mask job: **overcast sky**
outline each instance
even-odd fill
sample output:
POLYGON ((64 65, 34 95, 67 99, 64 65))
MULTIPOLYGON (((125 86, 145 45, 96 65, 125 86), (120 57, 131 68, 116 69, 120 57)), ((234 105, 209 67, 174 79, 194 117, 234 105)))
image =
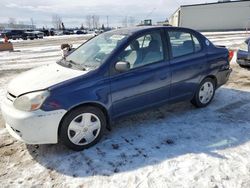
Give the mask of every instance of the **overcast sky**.
POLYGON ((94 14, 100 16, 100 23, 106 24, 107 16, 109 16, 109 21, 111 26, 117 26, 121 25, 121 21, 126 17, 134 17, 136 22, 148 18, 152 18, 154 22, 164 20, 170 16, 180 5, 189 4, 210 2, 214 2, 217 0, 205 0, 207 1, 199 0, 39 0, 0 0, 0 22, 6 22, 7 24, 9 18, 15 18, 19 23, 19 21, 30 24, 30 20, 32 17, 35 23, 39 27, 43 26, 52 27, 51 20, 52 15, 57 14, 61 16, 64 23, 66 27, 80 26, 81 23, 85 24, 85 19, 86 15, 90 15, 94 14))

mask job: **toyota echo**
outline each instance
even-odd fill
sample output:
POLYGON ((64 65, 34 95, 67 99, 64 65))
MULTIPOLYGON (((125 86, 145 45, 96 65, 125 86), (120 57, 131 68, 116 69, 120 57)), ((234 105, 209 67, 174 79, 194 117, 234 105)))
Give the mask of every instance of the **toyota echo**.
POLYGON ((7 95, 1 106, 3 117, 6 123, 6 127, 12 136, 28 144, 43 144, 56 143, 60 141, 73 150, 81 150, 91 147, 99 141, 105 129, 110 129, 113 123, 117 118, 143 110, 150 107, 157 106, 167 103, 172 103, 185 100, 190 101, 197 107, 205 107, 210 103, 214 96, 216 89, 227 82, 231 71, 229 63, 231 57, 229 52, 226 48, 213 45, 208 39, 198 32, 187 28, 163 27, 137 27, 111 31, 98 35, 75 49, 57 62, 24 72, 10 82, 7 89, 7 95))

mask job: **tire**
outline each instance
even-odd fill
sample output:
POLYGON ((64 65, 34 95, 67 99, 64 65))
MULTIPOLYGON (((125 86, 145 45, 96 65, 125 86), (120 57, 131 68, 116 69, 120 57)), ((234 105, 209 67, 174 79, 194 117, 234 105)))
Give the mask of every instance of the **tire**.
POLYGON ((88 148, 93 146, 97 143, 98 143, 102 136, 104 132, 106 125, 106 118, 103 112, 98 108, 91 106, 83 106, 85 107, 80 107, 73 110, 68 113, 63 119, 60 126, 59 133, 59 140, 65 145, 69 148, 76 151, 80 151, 88 148))
POLYGON ((198 108, 206 107, 206 106, 210 104, 214 96, 216 88, 215 87, 215 80, 214 80, 211 78, 205 78, 200 84, 192 100, 191 101, 192 104, 198 108))

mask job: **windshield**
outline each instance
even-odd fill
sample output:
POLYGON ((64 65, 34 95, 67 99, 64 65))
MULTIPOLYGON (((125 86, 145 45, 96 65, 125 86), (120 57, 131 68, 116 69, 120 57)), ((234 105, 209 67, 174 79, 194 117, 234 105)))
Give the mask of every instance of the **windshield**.
POLYGON ((96 68, 100 66, 111 53, 120 43, 121 41, 125 39, 126 35, 122 34, 110 33, 111 32, 107 33, 104 33, 90 40, 75 50, 74 52, 67 56, 65 60, 81 67, 84 69, 89 68, 96 68))

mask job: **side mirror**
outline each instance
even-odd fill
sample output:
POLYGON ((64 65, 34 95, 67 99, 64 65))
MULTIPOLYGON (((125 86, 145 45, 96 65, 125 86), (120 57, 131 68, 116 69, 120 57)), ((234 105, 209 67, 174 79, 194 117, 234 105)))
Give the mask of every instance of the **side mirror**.
POLYGON ((129 62, 125 62, 119 61, 121 62, 117 62, 115 65, 115 69, 119 72, 125 72, 129 70, 130 70, 130 63, 129 62))
POLYGON ((64 58, 70 54, 74 49, 74 47, 73 49, 71 44, 61 44, 62 56, 64 58))
POLYGON ((61 44, 61 50, 66 49, 64 48, 71 49, 72 47, 72 45, 70 44, 61 44))

